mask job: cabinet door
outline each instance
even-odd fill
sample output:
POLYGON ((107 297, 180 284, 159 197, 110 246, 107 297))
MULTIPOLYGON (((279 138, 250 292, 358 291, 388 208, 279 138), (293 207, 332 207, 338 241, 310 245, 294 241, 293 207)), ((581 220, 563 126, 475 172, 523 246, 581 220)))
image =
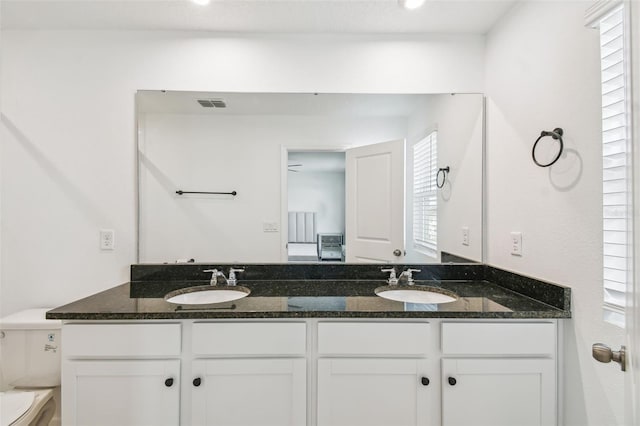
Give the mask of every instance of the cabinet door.
POLYGON ((319 359, 318 364, 318 426, 411 426, 428 424, 430 391, 426 360, 420 359, 319 359))
POLYGON ((109 361, 79 360, 65 362, 63 370, 62 396, 63 406, 62 420, 65 425, 120 426, 148 426, 179 425, 180 360, 115 360, 109 361))
POLYGON ((442 426, 547 426, 556 424, 556 394, 555 361, 550 359, 442 359, 442 426))
POLYGON ((306 424, 306 359, 235 359, 195 360, 192 365, 193 372, 192 385, 192 424, 200 426, 212 425, 229 426, 300 426, 306 424))

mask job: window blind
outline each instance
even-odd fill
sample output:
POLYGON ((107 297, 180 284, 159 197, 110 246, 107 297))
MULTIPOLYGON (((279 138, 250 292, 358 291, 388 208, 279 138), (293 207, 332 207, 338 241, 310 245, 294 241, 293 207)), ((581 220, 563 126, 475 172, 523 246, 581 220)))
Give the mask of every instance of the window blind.
POLYGON ((602 114, 603 180, 603 276, 604 298, 604 317, 606 321, 624 327, 625 320, 624 315, 626 291, 631 275, 630 270, 632 263, 630 258, 631 242, 631 211, 630 170, 631 160, 628 134, 629 128, 627 89, 627 55, 625 33, 625 15, 622 7, 618 7, 600 19, 602 114))
POLYGON ((437 256, 437 188, 436 184, 437 162, 437 132, 433 131, 425 138, 413 146, 413 242, 415 248, 433 257, 437 256))

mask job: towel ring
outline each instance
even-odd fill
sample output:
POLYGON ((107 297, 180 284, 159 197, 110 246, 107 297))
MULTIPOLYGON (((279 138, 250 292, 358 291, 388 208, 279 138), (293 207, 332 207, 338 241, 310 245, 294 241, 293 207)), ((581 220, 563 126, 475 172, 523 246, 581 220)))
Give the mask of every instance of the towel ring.
POLYGON ((552 131, 542 131, 540 135, 535 142, 532 149, 532 156, 534 163, 540 167, 548 167, 554 164, 559 159, 563 152, 563 138, 562 140, 563 132, 563 128, 556 128, 552 131), (558 140, 559 144, 559 148, 558 153, 554 159, 550 163, 546 164, 542 164, 537 160, 536 155, 536 147, 540 140, 547 136, 551 136, 554 140, 558 140))
POLYGON ((450 172, 450 167, 448 166, 444 168, 439 168, 437 173, 436 180, 436 186, 439 188, 443 188, 443 187, 445 183, 447 174, 450 172), (439 177, 441 172, 443 176, 442 182, 441 184, 439 183, 440 179, 439 177))

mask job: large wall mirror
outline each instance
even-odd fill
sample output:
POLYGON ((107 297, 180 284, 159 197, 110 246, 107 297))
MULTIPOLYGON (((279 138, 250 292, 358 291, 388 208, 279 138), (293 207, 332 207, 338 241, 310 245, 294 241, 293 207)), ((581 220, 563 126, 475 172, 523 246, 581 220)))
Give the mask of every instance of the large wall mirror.
POLYGON ((353 262, 432 263, 483 260, 484 97, 480 94, 336 94, 314 93, 227 93, 160 91, 139 91, 136 96, 137 108, 139 176, 139 263, 209 262, 214 263, 353 262))

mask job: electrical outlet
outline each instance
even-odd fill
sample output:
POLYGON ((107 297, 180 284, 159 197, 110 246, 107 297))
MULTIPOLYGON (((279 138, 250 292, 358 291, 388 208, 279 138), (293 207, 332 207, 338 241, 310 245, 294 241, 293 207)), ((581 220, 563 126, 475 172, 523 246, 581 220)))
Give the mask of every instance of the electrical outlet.
POLYGON ((277 222, 263 222, 263 232, 277 232, 279 231, 279 227, 277 222))
POLYGON ((522 256, 523 253, 522 248, 522 233, 520 232, 511 232, 511 255, 518 256, 522 256))
POLYGON ((103 250, 114 250, 114 230, 104 229, 100 231, 100 249, 103 250))
POLYGON ((467 227, 462 227, 462 245, 469 246, 469 228, 467 227))

